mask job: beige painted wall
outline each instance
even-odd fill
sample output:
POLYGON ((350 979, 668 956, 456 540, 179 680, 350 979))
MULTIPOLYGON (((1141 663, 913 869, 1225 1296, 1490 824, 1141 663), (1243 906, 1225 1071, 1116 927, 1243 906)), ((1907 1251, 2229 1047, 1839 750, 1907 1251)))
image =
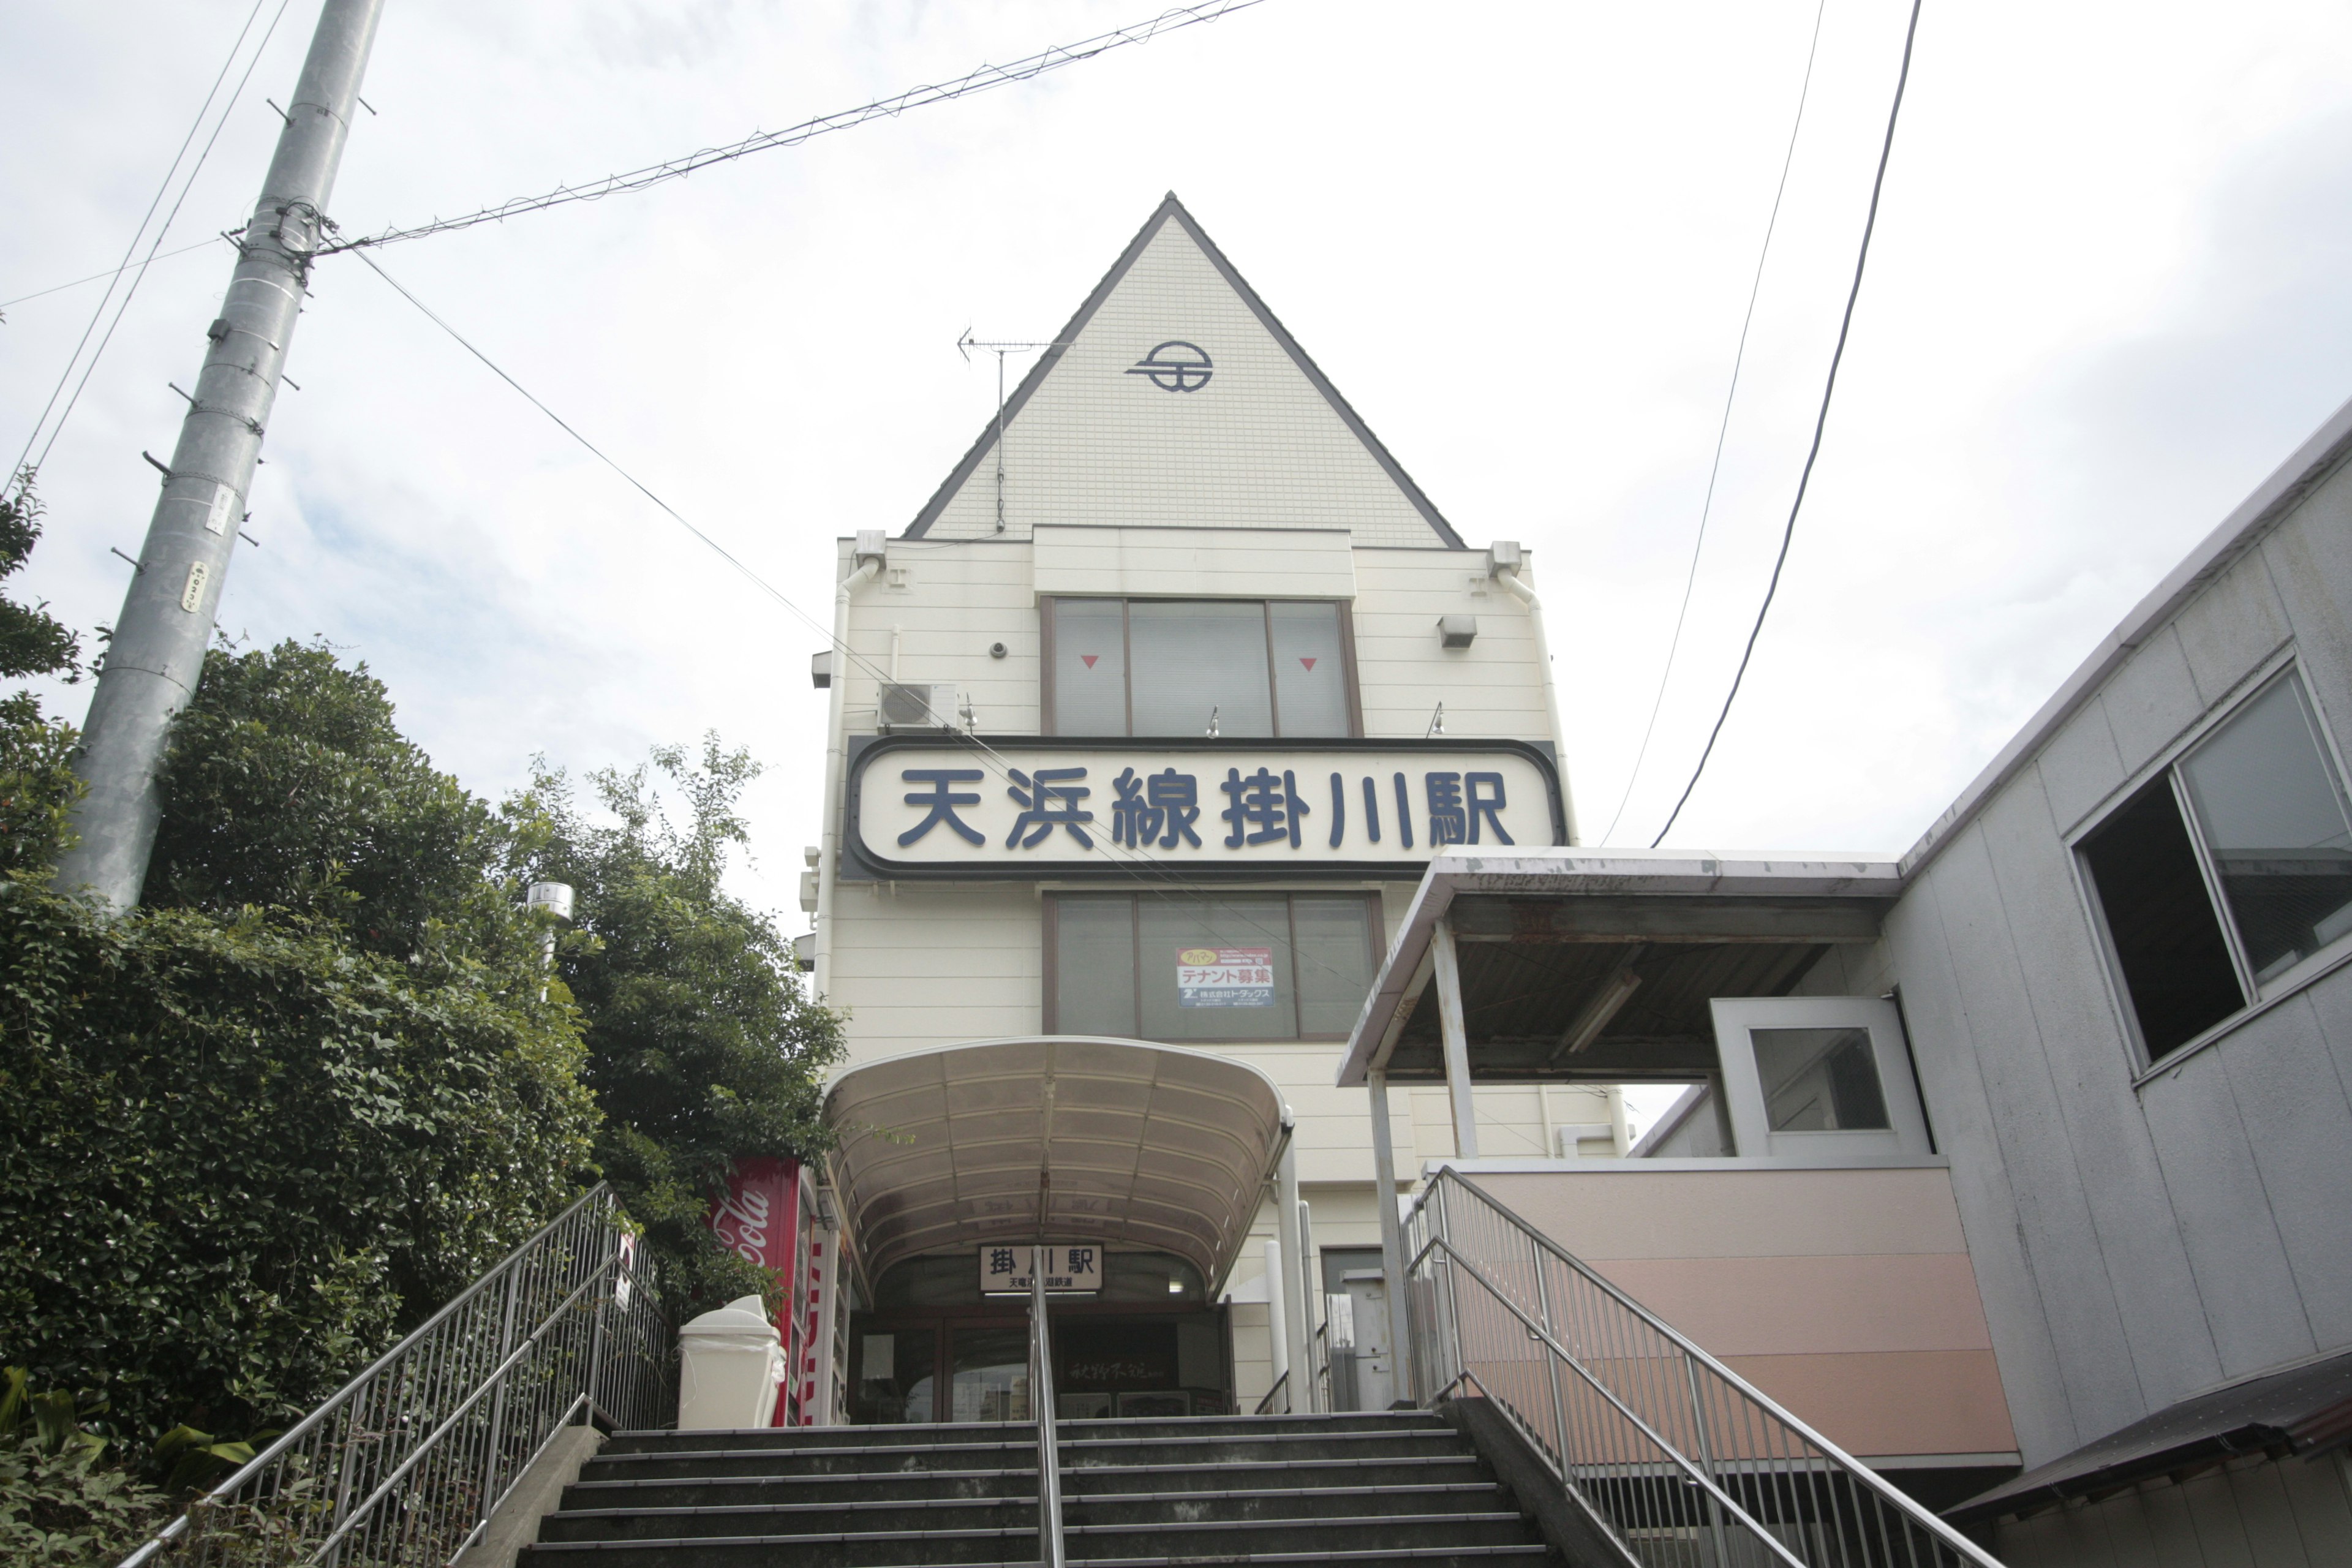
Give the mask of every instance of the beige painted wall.
POLYGON ((1948 1172, 1939 1167, 1851 1170, 1727 1168, 1675 1172, 1617 1169, 1475 1175, 1481 1187, 1848 1451, 1865 1458, 2014 1452, 2016 1445, 1948 1172))

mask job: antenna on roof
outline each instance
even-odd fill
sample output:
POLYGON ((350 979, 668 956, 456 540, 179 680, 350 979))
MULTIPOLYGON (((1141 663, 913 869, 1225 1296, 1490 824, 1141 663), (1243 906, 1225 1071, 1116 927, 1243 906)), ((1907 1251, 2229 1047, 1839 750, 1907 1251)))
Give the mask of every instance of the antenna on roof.
POLYGON ((968 363, 972 349, 993 353, 997 359, 998 405, 994 447, 995 464, 995 531, 1001 535, 1006 530, 1004 501, 1004 459, 1006 409, 1005 361, 1011 353, 1067 346, 1058 342, 984 342, 977 340, 969 327, 956 345, 968 363))

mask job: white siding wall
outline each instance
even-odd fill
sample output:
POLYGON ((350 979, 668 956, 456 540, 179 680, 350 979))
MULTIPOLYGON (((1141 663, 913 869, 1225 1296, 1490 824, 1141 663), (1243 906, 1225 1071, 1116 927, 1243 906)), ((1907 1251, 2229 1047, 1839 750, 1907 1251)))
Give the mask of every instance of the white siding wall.
MULTIPOLYGON (((1353 613, 1367 736, 1419 738, 1426 732, 1435 704, 1444 702, 1446 735, 1549 742, 1539 671, 1535 663, 1528 611, 1486 578, 1484 552, 1360 549, 1356 556, 1359 591, 1353 613), (1479 632, 1470 648, 1442 649, 1436 624, 1442 615, 1475 614, 1479 632)), ((1536 580, 1532 564, 1522 574, 1532 586, 1536 580)))
MULTIPOLYGON (((860 662, 843 672, 850 734, 874 732, 877 672, 887 669, 893 626, 898 629, 901 681, 954 684, 973 704, 982 733, 1024 734, 1041 731, 1038 595, 1045 592, 1350 596, 1367 733, 1420 738, 1436 701, 1445 702, 1447 736, 1546 740, 1544 710, 1523 607, 1485 583, 1483 553, 1427 549, 1331 549, 1329 535, 1271 531, 1054 529, 1039 541, 933 538, 888 544, 888 572, 854 601, 850 641, 860 662), (1456 611, 1477 615, 1480 635, 1468 650, 1442 650, 1435 621, 1456 611), (990 659, 989 644, 1002 641, 1009 657, 990 659)), ((1042 894, 1034 883, 875 883, 844 879, 836 895, 831 1001, 849 1014, 850 1065, 959 1040, 1037 1032, 1043 1026, 1042 894)), ((1255 1063, 1276 1081, 1297 1115, 1300 1171, 1319 1247, 1379 1245, 1367 1096, 1333 1087, 1339 1044, 1286 1042, 1215 1047, 1255 1063)), ((1548 1154, 1544 1103, 1532 1089, 1496 1088, 1476 1091, 1483 1152, 1548 1154)), ((1397 1089, 1390 1103, 1400 1173, 1411 1180, 1424 1162, 1455 1152, 1443 1094, 1397 1089)), ((1247 1409, 1271 1384, 1263 1307, 1235 1307, 1239 1394, 1247 1409)), ((1553 1123, 1609 1121, 1606 1095, 1553 1089, 1553 1123)), ((1275 1234, 1270 1206, 1234 1274, 1240 1286, 1262 1273, 1261 1240, 1275 1234)), ((1388 926, 1402 917, 1415 886, 1406 881, 1381 889, 1388 926)), ((844 541, 838 570, 848 573, 852 552, 844 541)))
MULTIPOLYGON (((1010 424, 1004 445, 1004 516, 1011 533, 1050 523, 1239 528, 1341 527, 1366 542, 1435 545, 1440 536, 1180 225, 1167 222, 1010 424), (1129 370, 1155 347, 1172 339, 1195 343, 1212 356, 1214 377, 1194 392, 1166 392, 1129 370)), ((977 538, 995 531, 995 462, 985 457, 931 526, 930 538, 977 538)))

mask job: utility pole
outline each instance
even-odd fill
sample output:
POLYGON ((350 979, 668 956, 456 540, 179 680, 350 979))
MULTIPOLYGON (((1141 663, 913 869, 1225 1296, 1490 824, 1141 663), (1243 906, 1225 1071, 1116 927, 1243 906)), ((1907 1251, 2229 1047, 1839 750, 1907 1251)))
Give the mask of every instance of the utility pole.
POLYGON ((383 0, 327 0, 218 317, 206 330, 210 342, 135 572, 101 667, 74 765, 88 789, 72 819, 79 841, 61 858, 55 882, 64 890, 88 889, 118 912, 139 900, 160 816, 154 779, 173 722, 196 688, 312 258, 323 240, 323 218, 383 0))

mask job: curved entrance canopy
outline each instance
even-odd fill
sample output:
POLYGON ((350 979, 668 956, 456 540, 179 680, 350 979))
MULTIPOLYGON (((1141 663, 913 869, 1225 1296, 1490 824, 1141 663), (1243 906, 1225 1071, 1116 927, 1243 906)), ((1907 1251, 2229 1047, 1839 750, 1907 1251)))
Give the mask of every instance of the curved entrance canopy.
POLYGON ((845 1220, 874 1276, 911 1255, 961 1244, 1089 1241, 1173 1253, 1196 1266, 1213 1289, 1237 1256, 1284 1143, 1288 1114, 1272 1080, 1250 1065, 1202 1052, 1129 1040, 1087 1037, 1035 1037, 958 1044, 872 1062, 845 1073, 829 1091, 826 1112, 842 1137, 833 1159, 845 1220))

